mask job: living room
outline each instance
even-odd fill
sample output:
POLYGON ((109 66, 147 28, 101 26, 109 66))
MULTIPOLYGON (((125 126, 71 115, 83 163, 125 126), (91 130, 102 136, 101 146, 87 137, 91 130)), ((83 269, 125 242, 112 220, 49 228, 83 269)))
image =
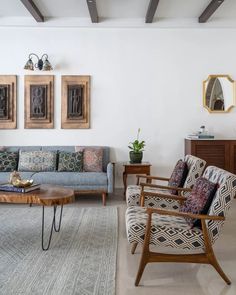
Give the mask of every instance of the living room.
MULTIPOLYGON (((76 196, 75 207, 103 210, 116 207, 118 216, 117 232, 117 252, 113 243, 113 249, 118 256, 112 256, 114 265, 112 290, 95 290, 89 291, 64 289, 40 289, 37 294, 154 294, 158 293, 162 294, 236 294, 236 275, 234 270, 236 241, 234 233, 236 205, 234 199, 223 231, 215 245, 215 253, 222 267, 233 283, 228 287, 211 266, 196 264, 150 264, 145 270, 139 286, 135 288, 134 284, 142 248, 138 247, 135 256, 130 253, 131 247, 127 240, 125 218, 126 204, 123 193, 124 187, 123 180, 124 162, 129 162, 129 146, 136 138, 140 127, 139 139, 145 141, 142 161, 151 163, 151 175, 170 176, 177 161, 185 156, 185 138, 190 134, 197 132, 201 126, 205 126, 209 134, 213 134, 216 139, 236 139, 235 107, 228 112, 215 113, 209 111, 204 107, 203 96, 203 83, 211 75, 228 75, 232 81, 236 80, 236 62, 234 58, 236 43, 234 36, 236 32, 236 3, 232 0, 222 1, 206 21, 201 24, 198 19, 210 3, 216 1, 204 0, 117 1, 113 0, 84 1, 68 0, 33 1, 44 21, 37 21, 25 4, 32 1, 3 1, 0 10, 1 51, 0 76, 16 76, 16 92, 11 95, 17 100, 11 109, 16 109, 16 115, 12 117, 16 128, 0 128, 1 147, 34 146, 104 146, 109 147, 110 155, 109 161, 114 163, 114 192, 106 196, 106 207, 102 205, 101 197, 85 194, 76 196), (40 79, 45 76, 53 76, 50 81, 53 92, 50 96, 52 109, 51 126, 44 128, 41 122, 35 129, 26 124, 26 114, 31 112, 26 102, 28 85, 26 76, 39 76, 38 83, 42 83, 40 79), (62 90, 66 82, 62 77, 89 77, 87 99, 88 116, 89 126, 77 128, 62 124, 66 108, 65 98, 62 90), (40 58, 46 53, 53 69, 46 72, 37 68, 33 71, 23 69, 32 52, 40 58), (150 23, 145 22, 145 17, 150 9, 154 14, 150 23)), ((38 248, 31 252, 29 243, 25 249, 31 253, 28 257, 24 252, 24 262, 14 268, 0 267, 0 280, 5 294, 35 294, 29 285, 20 293, 9 293, 15 281, 7 281, 6 274, 18 272, 17 279, 21 270, 29 271, 26 261, 36 253, 50 257, 50 250, 59 249, 62 257, 64 244, 60 247, 60 239, 56 238, 57 233, 53 233, 52 242, 48 251, 41 251, 41 208, 24 204, 1 204, 0 208, 14 212, 18 207, 28 212, 24 215, 17 215, 20 221, 25 215, 30 223, 30 210, 40 209, 38 219, 32 221, 32 228, 37 227, 40 234, 36 237, 16 226, 17 220, 12 214, 10 235, 1 243, 0 260, 4 261, 4 247, 15 253, 9 245, 11 235, 18 248, 21 235, 27 240, 36 239, 38 248), (12 230, 17 228, 17 234, 12 230)), ((128 176, 128 184, 136 184, 136 176, 128 176)), ((66 227, 62 220, 61 232, 66 234, 66 227)), ((50 265, 45 263, 45 269, 51 272, 50 265)), ((38 62, 37 57, 31 56, 34 64, 38 62)), ((116 213, 108 211, 107 218, 116 213)), ((43 285, 45 281, 45 277, 37 286, 43 285)), ((3 263, 9 266, 12 260, 3 263)), ((67 205, 63 209, 66 215, 67 205)), ((73 202, 68 208, 74 207, 73 202)))

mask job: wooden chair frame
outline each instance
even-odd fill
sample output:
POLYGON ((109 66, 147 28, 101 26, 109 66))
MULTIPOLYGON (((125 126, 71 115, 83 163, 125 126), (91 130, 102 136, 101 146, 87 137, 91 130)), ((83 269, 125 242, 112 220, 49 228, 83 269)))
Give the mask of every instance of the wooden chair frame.
MULTIPOLYGON (((216 259, 209 236, 205 221, 208 220, 222 221, 226 219, 222 216, 213 216, 196 214, 186 213, 175 211, 171 211, 154 208, 147 208, 146 212, 148 215, 146 226, 145 236, 144 241, 141 258, 138 271, 135 282, 135 286, 138 286, 144 270, 147 263, 158 262, 179 262, 209 264, 213 266, 225 282, 230 286, 231 282, 222 269, 216 259), (159 253, 150 251, 150 246, 152 215, 153 213, 157 213, 163 215, 175 216, 191 218, 196 219, 200 219, 201 221, 205 247, 205 251, 203 253, 193 254, 171 254, 159 253)), ((133 255, 135 250, 132 249, 132 253, 133 255)))
POLYGON ((181 192, 184 191, 190 192, 193 190, 189 188, 172 187, 160 185, 143 183, 140 183, 141 188, 140 201, 140 205, 143 206, 144 206, 145 196, 156 196, 162 198, 171 199, 179 201, 181 205, 186 199, 186 197, 180 195, 181 192), (145 186, 146 187, 157 188, 163 189, 176 190, 178 191, 178 195, 174 195, 161 193, 157 192, 148 192, 144 191, 145 186))
POLYGON ((158 180, 165 181, 169 181, 170 178, 156 176, 146 175, 148 176, 144 175, 136 175, 137 179, 137 184, 138 186, 140 182, 140 178, 145 178, 147 182, 147 183, 151 183, 152 180, 158 180))

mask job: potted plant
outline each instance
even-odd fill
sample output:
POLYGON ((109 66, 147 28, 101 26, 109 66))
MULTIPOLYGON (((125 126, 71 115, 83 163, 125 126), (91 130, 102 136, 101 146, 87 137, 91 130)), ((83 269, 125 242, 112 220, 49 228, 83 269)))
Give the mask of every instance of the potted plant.
POLYGON ((145 141, 139 141, 140 127, 138 130, 137 138, 132 142, 129 143, 132 144, 128 146, 131 151, 129 152, 130 158, 130 163, 141 163, 142 161, 143 153, 145 145, 145 141))

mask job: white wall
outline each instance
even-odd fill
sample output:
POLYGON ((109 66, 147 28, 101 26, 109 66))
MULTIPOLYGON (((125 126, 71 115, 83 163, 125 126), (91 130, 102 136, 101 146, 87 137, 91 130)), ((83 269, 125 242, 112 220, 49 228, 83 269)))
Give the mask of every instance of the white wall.
POLYGON ((0 28, 1 39, 0 48, 0 74, 18 74, 18 130, 0 130, 1 145, 107 145, 112 147, 112 160, 118 162, 117 177, 117 186, 120 186, 122 167, 121 162, 128 159, 128 143, 135 138, 138 127, 142 128, 140 138, 145 140, 147 145, 143 159, 152 162, 153 166, 152 172, 164 175, 168 175, 177 159, 184 155, 184 137, 189 133, 196 130, 203 125, 220 137, 236 137, 236 108, 228 114, 209 114, 202 106, 202 82, 210 74, 229 74, 236 80, 236 61, 235 57, 236 47, 236 29, 178 29, 136 28, 15 28, 0 28), (55 69, 52 73, 55 77, 55 128, 51 130, 24 130, 24 75, 29 73, 22 69, 30 52, 39 54, 48 53, 49 58, 55 69), (91 129, 85 130, 60 130, 60 113, 61 87, 60 76, 65 74, 91 75, 92 79, 91 92, 91 129))

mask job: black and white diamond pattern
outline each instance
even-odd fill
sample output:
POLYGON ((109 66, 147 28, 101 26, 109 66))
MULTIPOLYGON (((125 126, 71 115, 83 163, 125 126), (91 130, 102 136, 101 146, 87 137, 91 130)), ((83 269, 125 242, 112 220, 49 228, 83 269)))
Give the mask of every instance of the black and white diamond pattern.
MULTIPOLYGON (((236 176, 222 169, 212 166, 208 166, 203 175, 206 178, 215 183, 218 183, 219 187, 217 190, 216 194, 209 211, 209 215, 226 216, 230 207, 232 199, 233 199, 236 193, 236 176)), ((224 223, 224 222, 211 221, 207 221, 207 224, 211 241, 213 244, 218 237, 221 229, 224 223)))
MULTIPOLYGON (((189 171, 183 187, 186 188, 192 188, 194 185, 196 181, 202 174, 206 164, 206 160, 205 162, 204 160, 191 155, 186 155, 184 159, 184 160, 187 164, 189 171)), ((182 195, 186 197, 188 197, 190 193, 188 192, 183 192, 182 195)))
MULTIPOLYGON (((168 246, 173 248, 186 249, 190 250, 193 249, 199 249, 204 248, 204 244, 202 231, 200 229, 196 228, 191 229, 185 218, 172 216, 166 216, 157 214, 153 214, 152 219, 151 236, 150 243, 154 245, 161 246, 168 246)), ((136 242, 143 243, 145 235, 147 216, 145 212, 145 208, 137 206, 137 207, 127 207, 126 218, 127 236, 130 243, 136 242)))

